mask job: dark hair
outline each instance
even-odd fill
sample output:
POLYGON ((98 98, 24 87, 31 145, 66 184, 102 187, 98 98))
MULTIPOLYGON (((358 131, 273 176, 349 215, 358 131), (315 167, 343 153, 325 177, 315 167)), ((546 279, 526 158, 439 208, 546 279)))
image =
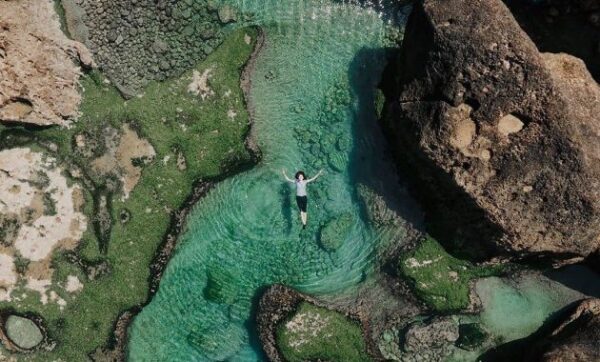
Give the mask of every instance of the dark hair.
POLYGON ((296 179, 298 180, 300 175, 302 175, 305 180, 306 178, 306 176, 304 172, 302 171, 298 171, 297 173, 296 171, 295 178, 296 179))

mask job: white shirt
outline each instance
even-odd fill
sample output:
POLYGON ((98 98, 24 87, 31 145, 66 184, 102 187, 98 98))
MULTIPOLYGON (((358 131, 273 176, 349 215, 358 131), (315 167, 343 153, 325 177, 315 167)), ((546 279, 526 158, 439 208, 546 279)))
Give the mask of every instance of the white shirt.
POLYGON ((295 180, 296 190, 296 196, 307 196, 306 188, 307 180, 295 180))

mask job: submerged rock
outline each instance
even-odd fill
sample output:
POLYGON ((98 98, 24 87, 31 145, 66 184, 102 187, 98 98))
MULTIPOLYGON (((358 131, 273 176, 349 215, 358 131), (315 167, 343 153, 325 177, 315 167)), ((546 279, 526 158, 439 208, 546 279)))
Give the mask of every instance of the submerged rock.
POLYGON ((431 321, 427 323, 417 323, 410 326, 405 335, 404 348, 408 351, 413 352, 424 351, 432 349, 439 348, 448 343, 452 343, 458 339, 459 333, 458 325, 451 317, 441 317, 439 318, 435 318, 431 321))
POLYGON ((478 0, 475 4, 466 0, 439 1, 427 0, 417 5, 410 18, 399 57, 397 82, 389 92, 386 122, 412 175, 418 169, 415 185, 448 240, 461 240, 469 250, 479 249, 478 256, 508 255, 513 256, 550 255, 556 260, 570 260, 585 257, 600 247, 600 197, 598 190, 600 175, 600 124, 597 119, 600 109, 600 89, 580 60, 565 54, 541 54, 500 0, 478 0))
POLYGON ((44 337, 39 327, 30 319, 14 315, 10 315, 5 322, 5 327, 6 333, 9 339, 20 348, 27 349, 33 348, 41 343, 44 337))
POLYGON ((354 223, 354 217, 349 213, 344 213, 332 219, 321 229, 320 240, 321 246, 327 251, 335 251, 341 246, 347 237, 354 223))
POLYGON ((225 24, 231 22, 233 22, 237 20, 237 13, 235 9, 232 6, 228 5, 224 5, 218 9, 218 16, 220 21, 225 24))

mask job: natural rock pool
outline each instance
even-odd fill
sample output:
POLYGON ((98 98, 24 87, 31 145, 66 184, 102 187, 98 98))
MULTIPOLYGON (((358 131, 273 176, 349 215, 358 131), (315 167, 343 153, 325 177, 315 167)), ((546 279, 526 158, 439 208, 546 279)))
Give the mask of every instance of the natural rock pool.
MULTIPOLYGON (((253 115, 253 135, 264 156, 261 163, 252 169, 222 182, 197 204, 187 220, 187 227, 164 274, 157 294, 135 319, 129 330, 128 358, 133 361, 160 360, 178 361, 201 360, 254 361, 264 359, 258 341, 253 317, 257 299, 265 287, 275 283, 285 284, 322 298, 352 292, 363 282, 374 275, 381 255, 409 240, 409 229, 419 223, 418 210, 400 187, 392 161, 388 158, 376 115, 376 89, 386 62, 386 46, 392 46, 404 20, 402 13, 384 6, 321 0, 221 0, 220 5, 230 5, 237 10, 237 22, 230 24, 231 28, 258 25, 264 29, 266 41, 255 60, 248 97, 253 115), (309 223, 306 230, 301 230, 292 188, 280 174, 285 167, 290 175, 300 168, 312 177, 321 167, 326 173, 309 187, 309 223), (322 231, 338 236, 325 245, 322 231)), ((585 295, 543 278, 526 278, 513 285, 496 277, 478 282, 476 289, 483 303, 481 316, 469 316, 465 320, 480 322, 496 341, 510 341, 531 334, 554 312, 585 295)), ((452 356, 459 360, 475 360, 482 350, 467 352, 460 350, 452 356)))
POLYGON ((366 6, 320 0, 240 1, 231 2, 240 12, 236 26, 259 25, 265 30, 266 41, 256 60, 249 97, 254 114, 254 135, 263 155, 262 162, 252 170, 222 182, 199 203, 189 217, 187 229, 163 276, 160 288, 153 300, 137 317, 130 329, 129 356, 130 360, 217 360, 244 361, 262 359, 252 323, 253 303, 262 287, 275 283, 287 284, 307 292, 321 295, 350 290, 368 277, 374 266, 377 253, 383 253, 392 240, 396 246, 403 240, 404 223, 393 210, 400 210, 394 202, 401 194, 392 162, 384 159, 385 151, 377 125, 374 93, 386 60, 384 48, 397 29, 386 16, 366 6), (310 177, 323 167, 325 174, 309 187, 309 226, 301 231, 292 189, 281 176, 282 167, 292 174, 299 169, 305 170, 310 177), (335 251, 327 251, 320 243, 320 228, 338 219, 340 244, 335 251), (369 222, 370 214, 378 223, 369 222))

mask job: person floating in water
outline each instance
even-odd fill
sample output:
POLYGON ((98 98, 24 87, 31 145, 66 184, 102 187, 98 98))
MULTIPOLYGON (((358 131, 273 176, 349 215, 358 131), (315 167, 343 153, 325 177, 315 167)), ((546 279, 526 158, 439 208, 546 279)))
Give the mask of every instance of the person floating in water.
POLYGON ((306 189, 306 185, 311 182, 315 180, 322 174, 323 170, 320 170, 313 178, 307 179, 305 173, 301 171, 296 172, 295 176, 295 180, 290 179, 287 175, 285 169, 282 170, 283 175, 288 182, 295 184, 296 188, 296 199, 298 207, 300 211, 300 215, 302 224, 304 229, 306 227, 307 219, 307 202, 308 202, 306 189))

